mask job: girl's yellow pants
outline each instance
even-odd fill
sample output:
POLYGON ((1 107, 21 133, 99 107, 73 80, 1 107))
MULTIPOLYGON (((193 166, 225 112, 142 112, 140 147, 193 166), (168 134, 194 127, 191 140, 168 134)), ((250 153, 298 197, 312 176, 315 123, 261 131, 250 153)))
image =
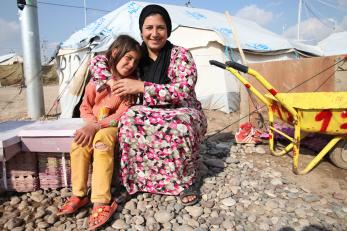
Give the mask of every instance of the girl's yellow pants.
POLYGON ((72 142, 70 155, 71 157, 71 167, 72 187, 73 195, 80 197, 87 196, 87 187, 89 164, 93 159, 92 168, 91 201, 94 203, 109 203, 111 200, 111 184, 114 167, 114 153, 117 137, 118 128, 114 127, 107 127, 99 130, 95 135, 92 147, 88 146, 82 147, 74 142, 72 142), (103 144, 104 147, 95 147, 95 144, 103 144))

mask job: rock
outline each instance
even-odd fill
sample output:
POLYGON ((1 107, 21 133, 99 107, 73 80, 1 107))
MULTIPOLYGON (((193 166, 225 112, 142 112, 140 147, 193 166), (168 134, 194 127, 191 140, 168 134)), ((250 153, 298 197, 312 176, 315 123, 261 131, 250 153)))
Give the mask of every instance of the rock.
POLYGON ((236 186, 231 186, 230 189, 231 192, 235 195, 238 193, 241 188, 242 187, 236 186))
POLYGON ((12 231, 23 231, 26 229, 23 227, 17 227, 11 230, 12 231))
POLYGON ((224 219, 221 217, 213 217, 215 218, 210 218, 209 222, 210 222, 211 225, 219 225, 223 223, 224 219))
POLYGON ((11 230, 22 225, 23 223, 23 219, 16 217, 9 219, 5 225, 5 228, 6 226, 8 230, 11 230))
POLYGON ((300 208, 299 208, 295 210, 295 214, 300 218, 306 218, 306 211, 304 209, 300 208))
POLYGON ((312 194, 307 195, 303 196, 303 198, 302 198, 305 202, 309 202, 310 203, 315 202, 320 200, 320 197, 316 195, 312 194))
POLYGON ((52 225, 53 224, 57 221, 57 216, 54 214, 50 215, 46 218, 47 223, 52 225))
POLYGON ((236 202, 233 198, 229 197, 230 198, 226 198, 221 201, 222 204, 229 207, 233 206, 237 203, 236 202))
POLYGON ((256 146, 255 148, 255 152, 259 154, 265 154, 266 153, 265 149, 261 146, 256 146))
POLYGON ((11 207, 12 206, 19 204, 21 201, 22 200, 18 197, 12 197, 10 203, 11 207))
POLYGON ((270 228, 268 224, 266 223, 260 223, 259 225, 259 229, 262 230, 269 230, 270 228))
POLYGON ((41 229, 45 229, 49 227, 49 224, 46 222, 41 222, 37 223, 37 228, 41 229))
POLYGON ((34 216, 36 220, 37 219, 42 218, 42 217, 46 215, 46 214, 45 210, 41 209, 38 209, 34 216))
POLYGON ((127 227, 127 225, 124 220, 120 219, 118 219, 114 221, 112 225, 113 228, 118 229, 126 229, 127 227))
POLYGON ((80 219, 85 217, 89 215, 89 211, 86 209, 82 209, 81 211, 77 213, 76 218, 76 219, 80 219))
POLYGON ((145 219, 141 216, 135 216, 133 219, 134 223, 137 225, 142 225, 145 221, 145 219))
POLYGON ((182 225, 177 227, 173 230, 176 231, 193 231, 194 230, 191 226, 187 225, 182 225))
POLYGON ((185 209, 189 214, 190 215, 195 218, 196 218, 200 217, 203 213, 203 208, 198 206, 186 206, 185 209))
POLYGON ((257 219, 255 215, 251 214, 253 215, 248 216, 247 220, 252 223, 254 223, 256 220, 257 219))
POLYGON ((276 178, 271 180, 271 184, 274 186, 282 185, 283 184, 281 179, 280 178, 276 178))
POLYGON ((228 230, 234 230, 232 228, 234 227, 234 223, 230 220, 228 219, 224 221, 223 222, 221 225, 222 227, 228 230))
POLYGON ((335 192, 334 191, 333 196, 334 198, 340 200, 344 200, 346 198, 344 194, 343 193, 335 192))
POLYGON ((174 216, 173 214, 166 211, 161 210, 157 212, 154 215, 155 220, 158 222, 163 224, 170 221, 174 216))
POLYGON ((30 198, 34 201, 39 203, 43 200, 45 199, 45 194, 44 196, 41 192, 37 191, 39 192, 34 192, 32 193, 30 198))
POLYGON ((28 202, 26 201, 21 201, 17 208, 20 210, 22 210, 28 207, 28 202))
POLYGON ((136 203, 132 200, 128 201, 125 205, 124 208, 131 211, 136 209, 136 203))
POLYGON ((223 161, 219 159, 207 159, 209 160, 205 160, 204 162, 207 166, 219 168, 224 168, 225 166, 225 165, 224 161, 223 161))
POLYGON ((190 226, 194 228, 199 227, 199 222, 196 220, 191 218, 186 221, 186 225, 190 226))
POLYGON ((60 195, 62 198, 67 198, 72 196, 72 192, 71 191, 69 188, 63 188, 62 190, 61 188, 60 195))
POLYGON ((176 197, 174 196, 166 196, 164 201, 169 202, 176 201, 176 197))
POLYGON ((201 202, 200 202, 202 206, 208 208, 212 208, 215 204, 215 202, 211 200, 207 201, 202 200, 201 202))

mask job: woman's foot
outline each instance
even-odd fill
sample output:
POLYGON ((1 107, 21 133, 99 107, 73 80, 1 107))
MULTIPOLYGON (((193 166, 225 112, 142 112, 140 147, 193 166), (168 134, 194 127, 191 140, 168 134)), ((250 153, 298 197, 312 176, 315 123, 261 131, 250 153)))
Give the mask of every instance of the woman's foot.
POLYGON ((199 200, 200 199, 199 195, 200 195, 198 186, 199 184, 200 183, 196 182, 189 187, 185 189, 181 192, 179 196, 182 204, 186 206, 192 205, 196 204, 199 200))
POLYGON ((72 214, 76 212, 79 209, 85 206, 89 203, 89 198, 85 196, 86 197, 83 197, 71 196, 64 204, 59 210, 59 211, 57 214, 57 216, 64 215, 72 214))
POLYGON ((89 226, 88 230, 93 230, 105 224, 110 218, 116 210, 118 205, 117 205, 116 201, 113 201, 111 205, 99 203, 95 203, 92 210, 92 214, 89 217, 89 226))
POLYGON ((192 204, 195 204, 197 201, 197 195, 189 195, 182 198, 181 196, 181 200, 182 204, 187 205, 188 205, 193 202, 196 202, 192 204))

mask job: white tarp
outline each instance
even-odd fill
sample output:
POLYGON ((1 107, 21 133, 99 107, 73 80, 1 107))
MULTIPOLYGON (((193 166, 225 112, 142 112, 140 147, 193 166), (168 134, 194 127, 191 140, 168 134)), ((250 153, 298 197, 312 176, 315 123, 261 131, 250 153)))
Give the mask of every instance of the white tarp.
POLYGON ((0 56, 0 65, 10 65, 14 63, 21 63, 23 62, 23 58, 14 53, 9 53, 11 54, 8 54, 0 56))
MULTIPOLYGON (((160 4, 167 9, 172 19, 173 29, 170 39, 172 43, 188 48, 192 53, 196 63, 199 77, 196 89, 198 99, 202 102, 203 108, 208 109, 217 109, 228 113, 237 110, 239 106, 239 83, 231 74, 221 69, 210 65, 208 61, 214 59, 223 62, 232 59, 240 62, 240 56, 234 43, 233 34, 224 14, 202 9, 179 6, 160 4)), ((104 52, 119 34, 128 34, 141 41, 138 21, 139 15, 143 7, 151 3, 145 2, 131 1, 95 21, 79 31, 75 32, 71 37, 62 44, 58 55, 58 59, 65 59, 66 65, 57 68, 65 70, 59 72, 64 75, 64 79, 72 79, 71 73, 70 69, 75 69, 77 65, 71 65, 67 63, 68 59, 66 53, 75 52, 74 56, 83 57, 79 53, 81 49, 88 47, 91 41, 98 44, 92 48, 91 52, 104 52)), ((246 57, 249 63, 291 59, 295 59, 299 57, 293 45, 286 39, 261 27, 253 22, 235 17, 233 17, 233 21, 237 30, 239 39, 242 47, 246 52, 246 57)), ((73 109, 65 109, 66 105, 61 105, 63 117, 71 117, 73 109)), ((67 102, 68 98, 62 101, 67 102)), ((306 52, 310 54, 311 50, 306 52)))
POLYGON ((324 56, 342 55, 347 54, 347 31, 343 32, 341 32, 332 34, 318 43, 318 46, 323 50, 324 56))
MULTIPOLYGON (((83 47, 88 43, 90 39, 97 35, 101 37, 105 42, 97 50, 106 50, 109 44, 108 40, 123 33, 129 34, 141 41, 138 24, 138 18, 142 8, 151 3, 132 1, 105 15, 81 30, 76 32, 67 40, 62 44, 62 48, 79 48, 83 47)), ((160 4, 167 9, 172 19, 173 31, 179 26, 189 27, 216 31, 220 37, 223 45, 233 48, 237 47, 233 41, 231 29, 224 14, 202 9, 192 8, 180 6, 160 4)), ((257 24, 250 21, 235 17, 233 17, 233 21, 238 32, 242 48, 245 49, 265 52, 270 51, 289 49, 293 47, 286 39, 261 27, 257 24)))

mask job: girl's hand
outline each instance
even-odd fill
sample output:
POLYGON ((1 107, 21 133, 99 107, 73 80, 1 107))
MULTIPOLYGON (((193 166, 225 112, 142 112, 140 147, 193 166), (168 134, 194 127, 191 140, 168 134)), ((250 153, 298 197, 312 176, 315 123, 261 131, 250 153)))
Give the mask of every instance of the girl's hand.
POLYGON ((133 94, 144 93, 144 83, 143 81, 126 78, 118 80, 111 86, 110 86, 112 91, 114 94, 118 94, 120 96, 129 95, 133 94))
POLYGON ((92 145, 93 140, 96 133, 100 128, 100 125, 96 123, 88 122, 85 126, 77 130, 76 131, 74 135, 74 140, 77 144, 83 146, 81 147, 85 147, 87 145, 91 147, 92 145))

